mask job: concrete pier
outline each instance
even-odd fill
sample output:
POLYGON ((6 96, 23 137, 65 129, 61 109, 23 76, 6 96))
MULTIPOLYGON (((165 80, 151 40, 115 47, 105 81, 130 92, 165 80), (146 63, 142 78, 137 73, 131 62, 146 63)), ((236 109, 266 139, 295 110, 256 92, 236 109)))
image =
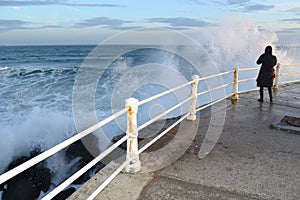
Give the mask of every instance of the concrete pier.
MULTIPOLYGON (((104 199, 117 200, 124 199, 132 200, 136 199, 147 200, 180 199, 180 200, 209 199, 215 200, 230 199, 242 200, 251 199, 300 199, 300 135, 272 128, 271 124, 278 122, 286 115, 300 117, 300 84, 283 85, 274 95, 274 103, 269 103, 267 92, 263 103, 258 102, 258 91, 239 94, 239 100, 233 105, 229 97, 226 101, 226 118, 221 136, 213 150, 203 159, 199 159, 197 153, 210 122, 210 107, 200 113, 199 127, 194 141, 188 150, 177 160, 163 169, 149 173, 139 173, 135 174, 121 173, 95 198, 99 200, 104 199)), ((68 199, 86 199, 100 184, 105 176, 115 167, 113 163, 102 170, 68 199)))

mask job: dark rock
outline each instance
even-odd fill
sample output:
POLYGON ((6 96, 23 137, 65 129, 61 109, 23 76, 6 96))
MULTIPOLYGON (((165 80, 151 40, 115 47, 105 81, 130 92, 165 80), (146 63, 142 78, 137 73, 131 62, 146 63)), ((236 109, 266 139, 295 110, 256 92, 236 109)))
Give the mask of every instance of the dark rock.
MULTIPOLYGON (((50 170, 46 166, 44 161, 35 165, 16 176, 15 177, 0 185, 0 190, 3 191, 2 200, 30 200, 37 199, 40 195, 41 191, 46 193, 51 185, 51 181, 52 175, 50 170)), ((75 159, 79 160, 69 169, 69 173, 72 174, 76 172, 90 162, 94 157, 85 147, 80 140, 70 145, 66 150, 65 148, 65 154, 69 162, 75 159)), ((16 167, 41 153, 40 147, 36 147, 35 149, 31 151, 29 156, 21 156, 13 160, 8 166, 7 171, 8 171, 16 167)), ((105 166, 100 162, 73 182, 73 184, 82 184, 90 179, 90 174, 96 173, 105 166)), ((58 200, 61 199, 66 199, 70 195, 77 189, 72 187, 63 191, 57 195, 54 199, 58 200)))
POLYGON ((73 160, 74 159, 79 157, 83 158, 83 161, 89 161, 93 159, 94 157, 85 147, 81 141, 82 140, 79 140, 69 146, 66 150, 66 156, 69 161, 73 160))
POLYGON ((4 190, 2 197, 2 200, 33 200, 38 198, 40 194, 41 190, 41 189, 37 187, 34 183, 27 179, 15 179, 8 184, 8 188, 4 190))
MULTIPOLYGON (((83 143, 79 140, 71 145, 66 149, 66 156, 69 161, 70 162, 75 159, 80 158, 78 162, 73 165, 70 170, 71 175, 72 174, 76 172, 87 164, 94 159, 94 157, 85 147, 83 143)), ((85 182, 90 179, 90 173, 94 171, 94 172, 99 170, 103 168, 105 165, 100 162, 99 163, 85 173, 72 183, 75 184, 81 184, 85 182)))
MULTIPOLYGON (((112 142, 115 143, 117 142, 127 134, 125 133, 123 133, 123 134, 115 136, 112 138, 112 142)), ((127 150, 127 142, 126 141, 122 143, 119 147, 120 148, 124 150, 127 150)))
MULTIPOLYGON (((7 183, 2 184, 7 186, 3 190, 2 200, 30 200, 37 199, 39 196, 41 191, 47 192, 51 183, 51 175, 50 171, 42 161, 41 163, 35 165, 16 176, 6 182, 7 183)), ((12 169, 30 159, 40 153, 40 149, 36 147, 30 154, 30 156, 22 156, 14 160, 8 167, 7 171, 12 169)))
POLYGON ((68 197, 76 191, 77 190, 73 187, 71 187, 61 192, 53 198, 51 199, 54 200, 64 200, 68 198, 66 197, 68 197))

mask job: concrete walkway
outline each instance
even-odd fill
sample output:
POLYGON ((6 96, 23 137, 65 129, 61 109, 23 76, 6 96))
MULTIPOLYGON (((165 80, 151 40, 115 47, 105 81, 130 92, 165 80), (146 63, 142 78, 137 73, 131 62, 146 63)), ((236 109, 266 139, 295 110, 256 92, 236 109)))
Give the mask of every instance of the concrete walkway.
MULTIPOLYGON (((186 199, 210 199, 214 200, 231 199, 241 200, 252 199, 300 199, 300 135, 270 128, 271 124, 278 122, 286 115, 300 117, 300 84, 291 84, 280 87, 274 98, 274 103, 269 103, 267 92, 265 94, 265 103, 258 103, 258 92, 252 92, 240 94, 240 100, 233 105, 230 99, 226 100, 226 118, 221 136, 213 150, 203 159, 199 159, 197 153, 209 126, 210 120, 210 108, 201 113, 198 131, 193 143, 184 155, 168 166, 155 172, 132 174, 120 173, 95 199, 128 200, 139 199, 143 200, 186 199)), ((105 170, 110 171, 109 166, 100 172, 68 199, 86 199, 100 184, 106 174, 105 170)))

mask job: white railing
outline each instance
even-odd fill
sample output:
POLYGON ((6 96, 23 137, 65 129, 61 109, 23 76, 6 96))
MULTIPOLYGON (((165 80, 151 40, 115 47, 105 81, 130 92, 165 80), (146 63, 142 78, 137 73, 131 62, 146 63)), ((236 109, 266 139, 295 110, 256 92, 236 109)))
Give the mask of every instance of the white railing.
MULTIPOLYGON (((127 113, 127 128, 126 135, 107 149, 70 177, 45 196, 44 195, 43 200, 51 199, 72 183, 75 180, 90 169, 124 142, 127 141, 127 152, 126 159, 112 175, 88 198, 90 200, 95 198, 124 168, 126 172, 136 173, 140 170, 141 166, 139 155, 173 128, 184 120, 196 120, 196 113, 231 96, 233 100, 239 99, 239 93, 255 90, 255 89, 239 91, 238 89, 239 83, 257 79, 252 77, 247 79, 239 80, 238 76, 240 72, 254 70, 258 71, 260 68, 235 68, 234 70, 200 78, 197 75, 192 77, 192 81, 186 83, 141 101, 133 98, 126 99, 125 108, 85 130, 77 134, 57 145, 5 173, 0 176, 0 185, 27 169, 51 156, 64 148, 86 136, 101 127, 127 113), (184 100, 150 120, 139 126, 137 126, 137 114, 139 106, 147 103, 187 86, 191 86, 191 95, 184 100), (184 115, 140 149, 138 147, 138 132, 149 125, 165 116, 172 111, 189 102, 190 102, 189 112, 184 115), (197 99, 202 95, 221 89, 223 89, 232 85, 232 93, 231 93, 204 106, 197 108, 197 99), (233 81, 224 84, 208 90, 198 92, 198 82, 223 76, 233 73, 233 81)), ((273 88, 278 90, 279 77, 289 75, 300 74, 300 72, 294 72, 279 73, 280 67, 289 67, 300 66, 300 65, 282 65, 278 64, 276 67, 276 76, 273 88)), ((281 83, 296 82, 300 81, 300 78, 297 79, 281 83)))

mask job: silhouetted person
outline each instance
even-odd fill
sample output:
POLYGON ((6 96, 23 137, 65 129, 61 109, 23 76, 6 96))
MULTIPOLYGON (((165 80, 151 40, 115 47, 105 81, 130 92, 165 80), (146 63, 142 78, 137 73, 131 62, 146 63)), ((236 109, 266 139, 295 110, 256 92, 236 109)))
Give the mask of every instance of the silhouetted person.
POLYGON ((276 56, 272 55, 272 48, 271 46, 267 46, 265 49, 265 53, 260 56, 257 61, 257 65, 262 64, 258 75, 257 82, 257 86, 260 87, 260 99, 258 99, 258 101, 263 102, 263 88, 265 87, 269 88, 268 89, 270 100, 270 102, 273 102, 272 91, 273 82, 274 76, 274 69, 273 67, 277 64, 277 60, 276 56))

